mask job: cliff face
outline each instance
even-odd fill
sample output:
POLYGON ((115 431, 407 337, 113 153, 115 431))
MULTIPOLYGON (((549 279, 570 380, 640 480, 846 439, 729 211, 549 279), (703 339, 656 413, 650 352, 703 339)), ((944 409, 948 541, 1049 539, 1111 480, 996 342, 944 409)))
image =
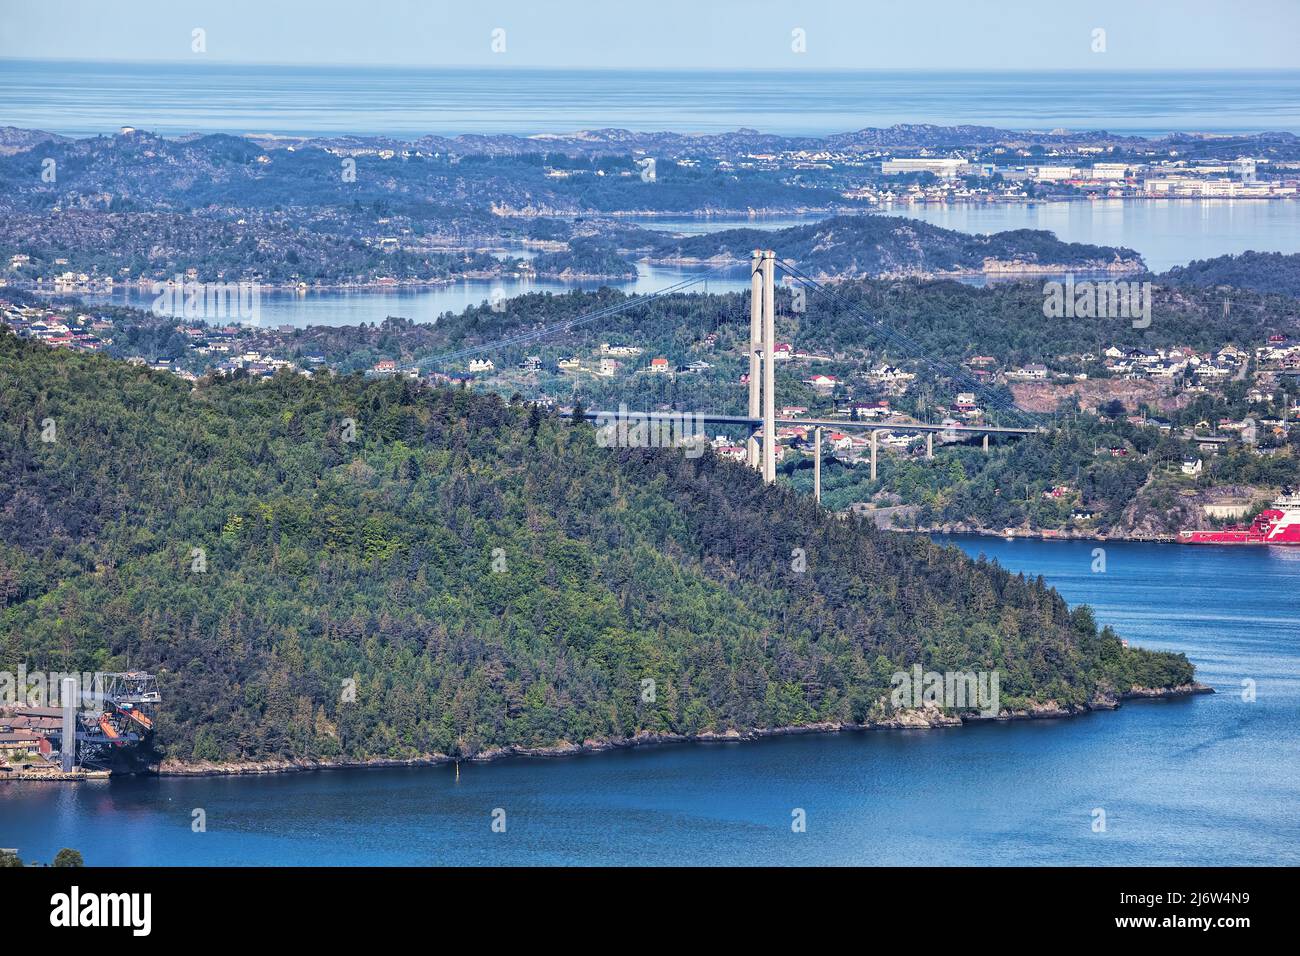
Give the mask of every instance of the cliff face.
MULTIPOLYGON (((1037 413, 1050 413, 1058 409, 1063 401, 1075 398, 1083 410, 1093 413, 1110 402, 1118 399, 1128 410, 1135 411, 1145 404, 1167 410, 1165 398, 1170 389, 1153 380, 1107 379, 1091 379, 1080 382, 1013 382, 1008 385, 1018 408, 1037 413)), ((1174 405, 1186 404, 1186 398, 1174 405)))
POLYGON ((1278 493, 1279 489, 1259 486, 1233 486, 1229 485, 1191 491, 1187 489, 1177 492, 1157 487, 1145 487, 1124 511, 1122 522, 1113 530, 1117 533, 1145 537, 1176 535, 1181 530, 1209 529, 1220 525, 1225 521, 1239 520, 1245 523, 1278 493))

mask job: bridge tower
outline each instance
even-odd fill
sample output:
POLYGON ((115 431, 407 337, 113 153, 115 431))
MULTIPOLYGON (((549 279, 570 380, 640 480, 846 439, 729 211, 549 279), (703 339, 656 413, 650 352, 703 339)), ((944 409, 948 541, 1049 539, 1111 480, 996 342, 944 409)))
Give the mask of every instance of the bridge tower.
MULTIPOLYGON (((748 414, 751 419, 757 419, 761 414, 760 397, 761 354, 763 329, 763 289, 762 252, 754 249, 751 261, 751 302, 748 383, 748 414)), ((752 430, 747 439, 747 461, 750 467, 756 470, 760 470, 760 455, 758 441, 752 430)))
POLYGON ((774 288, 775 253, 769 249, 763 256, 763 441, 763 478, 767 484, 775 483, 776 475, 775 459, 776 437, 775 429, 774 338, 775 303, 774 288))
POLYGON ((775 294, 774 290, 775 252, 753 250, 751 262, 751 311, 748 386, 748 414, 751 419, 762 419, 762 443, 751 433, 747 442, 747 463, 754 469, 760 471, 766 483, 775 483, 775 430, 774 343, 775 294))

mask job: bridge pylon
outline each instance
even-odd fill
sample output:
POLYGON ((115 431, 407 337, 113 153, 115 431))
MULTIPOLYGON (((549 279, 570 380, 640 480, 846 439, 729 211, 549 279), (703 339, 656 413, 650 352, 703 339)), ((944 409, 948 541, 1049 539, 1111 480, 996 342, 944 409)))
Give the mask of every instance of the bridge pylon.
POLYGON ((775 252, 753 250, 751 262, 751 293, 748 389, 748 412, 750 419, 762 419, 762 440, 760 444, 752 430, 747 442, 747 461, 750 467, 761 472, 766 483, 775 483, 775 386, 774 381, 775 329, 775 252))
MULTIPOLYGON (((761 366, 761 353, 763 333, 763 289, 762 252, 754 249, 751 261, 751 288, 750 331, 748 380, 748 414, 751 419, 757 419, 761 412, 760 386, 761 366)), ((755 433, 751 429, 747 441, 747 464, 755 470, 760 470, 760 451, 755 433)))
POLYGON ((763 478, 767 484, 775 483, 776 475, 775 393, 774 342, 775 305, 774 290, 775 252, 767 249, 763 257, 763 441, 763 478))

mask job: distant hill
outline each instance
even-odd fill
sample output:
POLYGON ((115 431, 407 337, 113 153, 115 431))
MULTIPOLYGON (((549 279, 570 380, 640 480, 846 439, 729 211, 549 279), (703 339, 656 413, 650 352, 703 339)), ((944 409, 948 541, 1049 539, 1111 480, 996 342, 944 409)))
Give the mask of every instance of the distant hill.
POLYGON ((9 126, 2 126, 0 130, 0 156, 7 156, 28 151, 46 142, 65 142, 68 138, 60 135, 38 130, 30 130, 9 126))
POLYGON ((658 260, 718 260, 749 261, 752 249, 777 248, 783 257, 803 264, 818 275, 853 279, 874 276, 939 275, 986 271, 986 259, 1032 272, 1059 269, 1134 271, 1142 269, 1142 258, 1132 249, 1062 242, 1050 231, 1018 230, 985 235, 968 234, 901 217, 856 215, 835 217, 815 224, 790 227, 782 230, 734 229, 680 238, 668 238, 655 245, 649 256, 658 260))
POLYGON ((1236 255, 1226 255, 1204 260, 1194 260, 1186 266, 1177 266, 1164 273, 1161 278, 1173 284, 1207 287, 1226 286, 1247 289, 1262 293, 1274 293, 1300 298, 1300 254, 1249 251, 1236 255))
POLYGON ((838 188, 787 183, 775 172, 757 172, 741 179, 661 159, 653 190, 645 185, 631 145, 611 157, 608 148, 568 160, 561 144, 548 140, 515 139, 508 148, 495 137, 469 137, 454 144, 422 140, 412 145, 355 137, 264 146, 249 138, 218 134, 172 139, 137 130, 128 133, 46 143, 42 148, 0 157, 0 209, 46 214, 54 207, 92 211, 181 213, 213 219, 246 218, 248 214, 307 220, 313 230, 373 227, 376 219, 408 218, 414 231, 456 230, 471 225, 510 230, 512 217, 564 216, 633 209, 694 213, 708 209, 751 209, 758 194, 774 208, 852 208, 863 203, 845 199, 838 188), (545 172, 548 159, 583 175, 552 177, 545 172), (57 163, 57 179, 49 182, 40 175, 46 158, 57 163))
MULTIPOLYGON (((460 155, 515 156, 543 152, 593 156, 622 155, 637 151, 663 157, 791 150, 833 150, 848 153, 870 153, 880 150, 936 150, 1004 145, 1017 148, 1066 149, 1078 146, 1128 148, 1176 146, 1184 158, 1232 158, 1245 153, 1264 157, 1293 156, 1300 145, 1300 137, 1286 131, 1214 137, 1181 132, 1158 138, 1096 130, 1025 131, 974 125, 898 124, 888 127, 871 127, 819 136, 784 136, 747 128, 717 133, 687 133, 606 128, 530 135, 496 134, 430 135, 408 140, 384 136, 335 135, 315 137, 249 134, 243 138, 264 150, 311 147, 344 151, 373 152, 380 149, 413 150, 460 155)), ((65 138, 48 133, 0 127, 0 144, 9 135, 17 145, 26 135, 31 143, 65 138)), ((190 134, 169 140, 183 143, 205 140, 207 134, 190 134)))
POLYGON ((175 378, 104 358, 52 350, 0 333, 0 668, 36 671, 147 668, 159 674, 165 701, 158 739, 170 759, 246 761, 484 754, 502 748, 627 741, 638 736, 884 720, 892 674, 917 663, 934 670, 998 670, 1003 707, 1076 706, 1132 688, 1186 684, 1193 670, 1184 656, 1131 649, 1043 584, 917 537, 893 535, 827 515, 790 490, 764 486, 751 471, 708 454, 598 447, 591 429, 466 391, 420 389, 406 381, 285 374, 261 385, 235 379, 192 387, 175 378))

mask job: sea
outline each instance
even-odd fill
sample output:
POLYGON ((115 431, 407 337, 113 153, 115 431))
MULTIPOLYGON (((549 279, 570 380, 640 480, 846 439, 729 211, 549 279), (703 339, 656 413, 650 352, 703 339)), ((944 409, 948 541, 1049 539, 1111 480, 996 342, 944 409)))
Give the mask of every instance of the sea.
POLYGON ((821 135, 896 124, 982 125, 1021 130, 1103 130, 1133 134, 1300 131, 1300 70, 1190 71, 1125 71, 1109 70, 962 72, 910 70, 815 71, 619 70, 269 66, 222 64, 195 57, 183 62, 148 63, 0 60, 0 123, 78 136, 115 132, 124 124, 166 135, 212 132, 294 135, 383 135, 403 138, 470 133, 532 135, 606 128, 712 134, 744 128, 785 135, 821 135))
MULTIPOLYGON (((1126 134, 1300 132, 1300 70, 1242 71, 700 71, 262 66, 224 64, 195 60, 154 64, 0 59, 0 124, 77 136, 111 134, 128 125, 173 137, 195 133, 416 136, 506 133, 528 136, 605 128, 716 134, 742 128, 783 135, 821 135, 900 123, 971 124, 1016 129, 1102 129, 1126 134)), ((1242 250, 1300 252, 1300 201, 1181 200, 881 206, 870 211, 914 218, 962 231, 982 234, 1018 228, 1048 229, 1064 240, 1135 248, 1153 271, 1242 250)), ((689 270, 641 266, 636 280, 567 283, 547 280, 469 281, 414 290, 263 294, 259 323, 275 326, 342 325, 381 321, 390 314, 425 322, 501 295, 610 285, 634 293, 655 291, 690 274, 689 270)), ((774 229, 824 218, 815 213, 801 216, 632 219, 645 227, 687 233, 743 226, 774 229)), ((744 268, 710 281, 710 291, 742 291, 748 284, 744 268)), ((147 307, 153 296, 122 289, 107 301, 147 307)))

